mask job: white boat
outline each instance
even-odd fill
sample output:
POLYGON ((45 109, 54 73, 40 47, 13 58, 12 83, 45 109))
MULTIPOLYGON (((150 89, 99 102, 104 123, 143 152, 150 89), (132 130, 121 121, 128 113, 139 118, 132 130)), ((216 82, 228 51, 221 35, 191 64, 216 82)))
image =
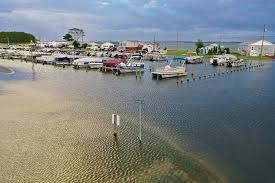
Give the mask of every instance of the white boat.
POLYGON ((44 64, 52 64, 55 60, 56 57, 54 56, 43 56, 39 58, 38 59, 37 61, 44 64))
POLYGON ((223 54, 225 55, 216 55, 212 57, 214 58, 210 58, 210 64, 217 66, 221 66, 226 65, 228 61, 233 61, 238 59, 233 55, 227 54, 223 54))
POLYGON ((201 56, 188 56, 190 57, 185 57, 186 61, 186 64, 192 64, 203 63, 203 57, 201 56))
POLYGON ((92 61, 88 64, 89 68, 94 69, 98 69, 103 67, 103 62, 108 59, 102 58, 98 58, 94 57, 89 59, 92 59, 89 61, 92 61))
POLYGON ((245 64, 244 59, 238 59, 240 60, 228 61, 227 66, 230 67, 238 67, 246 65, 245 64))
POLYGON ((172 60, 169 65, 167 65, 164 67, 158 69, 154 72, 152 72, 153 77, 159 79, 169 78, 182 76, 186 76, 188 73, 186 69, 185 61, 183 59, 182 61, 182 65, 180 66, 175 67, 171 67, 172 60))
POLYGON ((136 53, 132 54, 132 56, 130 58, 130 60, 141 60, 143 57, 144 56, 140 53, 136 53))
POLYGON ((82 58, 74 60, 72 64, 74 68, 87 68, 89 67, 89 63, 90 63, 94 61, 94 58, 92 57, 86 57, 82 58))
POLYGON ((118 73, 127 73, 140 72, 144 72, 144 63, 134 63, 128 62, 130 63, 121 63, 116 66, 116 69, 118 73))

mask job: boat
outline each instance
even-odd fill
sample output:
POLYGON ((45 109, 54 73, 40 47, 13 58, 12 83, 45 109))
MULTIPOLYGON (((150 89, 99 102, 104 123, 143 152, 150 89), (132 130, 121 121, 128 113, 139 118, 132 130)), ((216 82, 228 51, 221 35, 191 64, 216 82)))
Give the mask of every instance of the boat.
MULTIPOLYGON (((87 67, 91 68, 89 64, 92 63, 99 61, 101 59, 94 57, 86 57, 78 59, 77 59, 72 62, 74 63, 72 63, 74 68, 89 68, 87 67)), ((103 64, 102 63, 102 59, 101 62, 101 68, 103 64)))
POLYGON ((239 60, 229 61, 227 62, 227 66, 230 67, 238 67, 246 65, 245 64, 244 59, 237 59, 239 60))
POLYGON ((174 59, 169 63, 171 64, 167 65, 164 67, 158 69, 154 72, 152 72, 153 78, 161 79, 168 78, 183 76, 186 76, 188 73, 186 69, 185 61, 184 59, 180 62, 182 62, 181 66, 172 67, 171 65, 174 60, 174 59))
POLYGON ((203 63, 203 57, 201 56, 188 56, 190 57, 186 57, 185 56, 186 64, 194 64, 203 63))
POLYGON ((167 61, 167 60, 166 56, 160 53, 161 52, 153 51, 155 52, 148 53, 144 55, 143 60, 154 61, 167 61))
POLYGON ((212 57, 214 58, 210 58, 210 64, 214 65, 215 66, 221 66, 226 65, 228 61, 233 61, 238 59, 233 55, 227 54, 223 54, 225 55, 216 55, 212 57))
POLYGON ((126 65, 127 61, 126 59, 110 59, 103 62, 103 67, 116 68, 116 66, 120 64, 121 63, 125 63, 126 65))
POLYGON ((116 68, 116 69, 119 74, 122 73, 129 73, 140 72, 144 72, 144 63, 121 63, 117 65, 116 68))
POLYGON ((71 64, 71 63, 74 59, 78 59, 80 57, 69 56, 63 55, 59 55, 57 56, 45 56, 37 57, 36 59, 38 63, 48 64, 59 65, 67 65, 71 64))
POLYGON ((141 60, 143 57, 144 56, 140 53, 136 53, 132 54, 132 56, 130 58, 130 60, 141 60))
POLYGON ((90 69, 99 69, 103 67, 103 62, 104 62, 108 59, 100 58, 93 58, 92 60, 88 65, 90 69))

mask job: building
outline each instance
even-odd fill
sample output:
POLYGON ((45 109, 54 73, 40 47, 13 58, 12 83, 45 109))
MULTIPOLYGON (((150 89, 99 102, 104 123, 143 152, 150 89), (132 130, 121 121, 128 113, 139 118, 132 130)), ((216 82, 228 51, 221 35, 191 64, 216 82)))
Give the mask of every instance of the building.
POLYGON ((100 49, 100 44, 95 42, 91 42, 93 43, 86 43, 89 45, 85 48, 93 51, 99 51, 100 49))
POLYGON ((243 55, 252 56, 260 56, 261 52, 262 44, 263 42, 263 56, 274 56, 275 48, 274 44, 272 42, 264 40, 265 41, 259 40, 255 41, 252 41, 244 42, 239 45, 238 52, 243 55))
POLYGON ((210 53, 209 52, 209 51, 215 49, 213 48, 218 48, 220 45, 220 47, 223 51, 224 48, 225 47, 218 44, 214 43, 215 44, 211 44, 207 46, 203 49, 206 49, 202 51, 206 54, 210 53))
POLYGON ((128 52, 132 52, 141 51, 144 45, 144 43, 139 41, 133 40, 126 40, 128 41, 123 41, 120 46, 120 49, 128 52))
POLYGON ((102 49, 100 50, 110 50, 116 46, 112 43, 108 42, 104 43, 103 43, 100 48, 102 49))

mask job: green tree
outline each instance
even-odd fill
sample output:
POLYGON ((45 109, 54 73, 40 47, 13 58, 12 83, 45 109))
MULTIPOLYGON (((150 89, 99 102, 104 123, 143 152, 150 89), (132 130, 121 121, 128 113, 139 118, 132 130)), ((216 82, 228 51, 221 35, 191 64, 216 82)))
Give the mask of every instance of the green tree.
POLYGON ((218 49, 217 53, 220 54, 221 54, 222 50, 220 45, 218 45, 218 49))
POLYGON ((227 54, 230 54, 231 53, 229 48, 227 47, 228 48, 224 48, 224 52, 227 54))
POLYGON ((85 42, 82 46, 82 48, 85 48, 83 49, 87 48, 88 44, 86 43, 85 42))
POLYGON ((64 37, 63 35, 63 40, 69 41, 73 41, 74 40, 71 34, 67 33, 64 37))
POLYGON ((32 41, 34 44, 36 41, 36 37, 31 34, 23 32, 0 32, 0 43, 9 43, 13 44, 20 43, 30 43, 32 41))
POLYGON ((84 30, 83 29, 75 28, 71 28, 73 29, 69 29, 69 34, 72 35, 73 39, 77 41, 79 41, 79 40, 82 36, 82 40, 85 35, 84 30))
POLYGON ((75 40, 73 43, 73 45, 75 49, 80 47, 80 43, 79 42, 75 40))
POLYGON ((215 46, 213 50, 213 54, 217 54, 217 47, 215 46))
POLYGON ((204 45, 204 44, 202 40, 198 39, 199 40, 195 43, 196 45, 196 53, 198 54, 199 53, 199 49, 205 46, 204 45))

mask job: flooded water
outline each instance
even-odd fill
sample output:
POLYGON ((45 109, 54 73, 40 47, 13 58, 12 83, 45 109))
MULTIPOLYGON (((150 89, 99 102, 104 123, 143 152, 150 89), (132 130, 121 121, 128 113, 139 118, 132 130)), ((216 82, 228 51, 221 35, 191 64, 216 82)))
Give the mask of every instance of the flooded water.
MULTIPOLYGON (((146 62, 146 72, 140 78, 133 75, 116 76, 111 73, 102 73, 96 70, 75 70, 70 67, 65 68, 14 61, 7 61, 1 60, 0 64, 11 68, 17 72, 12 75, 0 75, 0 182, 195 182, 274 182, 275 160, 273 156, 275 149, 274 131, 275 127, 275 107, 274 63, 268 62, 262 67, 233 72, 225 67, 213 67, 207 64, 188 65, 189 76, 181 79, 183 84, 176 79, 171 79, 159 81, 152 79, 149 68, 156 68, 167 63, 146 62), (142 99, 146 102, 142 107, 142 145, 138 144, 139 122, 139 116, 138 107, 135 103, 135 99, 142 99), (112 113, 120 114, 121 118, 121 125, 118 129, 118 142, 114 141, 113 136, 114 129, 111 123, 111 117, 112 113), (192 72, 196 80, 191 79, 192 72), (191 81, 187 82, 188 77, 191 81)), ((248 61, 247 64, 258 65, 259 61, 248 61)))

